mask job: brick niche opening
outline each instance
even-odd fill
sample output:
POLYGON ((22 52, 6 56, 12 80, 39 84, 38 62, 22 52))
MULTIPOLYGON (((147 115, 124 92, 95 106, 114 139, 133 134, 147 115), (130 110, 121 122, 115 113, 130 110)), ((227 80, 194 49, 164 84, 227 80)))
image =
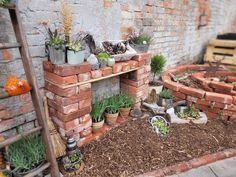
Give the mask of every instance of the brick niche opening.
MULTIPOLYGON (((91 65, 85 62, 79 65, 71 65, 67 64, 61 65, 55 65, 47 61, 43 62, 45 85, 45 94, 48 100, 49 112, 50 116, 57 127, 59 132, 64 139, 69 135, 72 135, 76 138, 78 146, 81 146, 89 141, 96 139, 102 134, 112 128, 104 124, 104 131, 94 134, 92 132, 92 120, 90 115, 92 102, 93 99, 92 90, 102 89, 97 83, 102 80, 115 78, 119 77, 120 83, 120 91, 128 94, 134 97, 136 106, 139 106, 141 99, 146 99, 148 95, 148 87, 150 72, 150 63, 151 53, 144 53, 137 55, 128 61, 116 63, 114 66, 102 68, 98 70, 91 71, 91 65), (100 88, 91 88, 95 86, 100 88)), ((118 118, 118 125, 121 121, 118 118)))

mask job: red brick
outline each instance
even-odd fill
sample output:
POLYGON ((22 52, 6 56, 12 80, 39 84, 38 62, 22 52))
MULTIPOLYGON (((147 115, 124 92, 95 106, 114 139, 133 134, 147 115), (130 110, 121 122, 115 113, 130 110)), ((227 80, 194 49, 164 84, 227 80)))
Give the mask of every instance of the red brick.
POLYGON ((180 99, 184 99, 182 100, 186 99, 186 95, 182 93, 178 92, 174 92, 173 90, 172 94, 173 96, 179 98, 180 99))
POLYGON ((0 119, 6 119, 10 117, 10 115, 8 111, 6 110, 0 110, 0 119))
POLYGON ((236 82, 236 77, 234 76, 228 76, 227 79, 228 82, 236 82))
POLYGON ((236 106, 236 96, 233 96, 233 104, 235 104, 236 106))
POLYGON ((53 93, 57 94, 57 95, 65 97, 69 97, 77 94, 78 93, 78 89, 77 86, 72 87, 64 89, 60 87, 46 81, 45 82, 45 88, 53 93))
POLYGON ((105 68, 101 68, 102 74, 103 76, 107 76, 112 74, 112 68, 110 67, 103 67, 105 68))
POLYGON ((224 110, 223 112, 223 116, 230 116, 231 117, 236 116, 236 110, 232 111, 228 110, 224 110))
POLYGON ((48 102, 49 106, 50 106, 60 112, 64 114, 68 114, 72 113, 76 111, 78 111, 79 105, 78 103, 71 104, 66 106, 63 106, 52 100, 48 99, 48 102))
POLYGON ((138 66, 138 62, 133 60, 129 60, 128 62, 130 66, 131 69, 137 68, 138 66))
POLYGON ((84 84, 79 86, 79 92, 86 91, 91 91, 91 83, 87 83, 89 84, 84 84))
POLYGON ((213 101, 221 103, 232 104, 233 100, 233 97, 228 95, 216 93, 210 92, 206 92, 206 100, 213 101))
POLYGON ((219 116, 215 113, 210 112, 206 111, 203 112, 206 114, 206 115, 208 119, 217 119, 218 117, 219 116))
POLYGON ((221 108, 223 109, 227 106, 223 103, 216 102, 210 101, 208 101, 204 99, 198 99, 197 102, 197 104, 205 105, 209 107, 210 108, 221 108))
POLYGON ((81 109, 91 106, 91 98, 85 100, 81 100, 79 103, 79 109, 81 109))
POLYGON ((145 65, 145 60, 140 61, 138 62, 138 66, 141 67, 145 65))
POLYGON ((137 61, 140 62, 138 61, 149 60, 151 57, 151 53, 141 53, 143 54, 138 54, 131 59, 137 61))
POLYGON ((122 70, 122 63, 115 63, 117 64, 113 65, 112 70, 113 68, 113 73, 115 74, 121 72, 122 70))
POLYGON ((133 30, 133 28, 129 26, 128 27, 126 26, 122 26, 120 29, 121 32, 124 33, 131 33, 133 30))
POLYGON ((205 94, 205 91, 198 89, 193 88, 184 86, 180 87, 179 91, 187 95, 194 96, 194 97, 203 98, 205 94))
POLYGON ((82 73, 78 75, 78 81, 81 82, 87 81, 91 79, 91 73, 89 72, 85 73, 82 73))
POLYGON ((52 63, 48 61, 43 61, 43 68, 44 70, 49 72, 52 73, 54 69, 54 65, 52 63))
POLYGON ((135 81, 139 81, 145 79, 149 79, 150 74, 149 73, 139 74, 138 75, 138 71, 133 71, 135 72, 132 72, 128 74, 128 78, 135 81))
POLYGON ((121 83, 126 83, 124 84, 130 85, 135 87, 139 87, 143 85, 144 85, 144 81, 145 80, 135 81, 129 79, 121 78, 121 83))
POLYGON ((170 80, 165 80, 164 83, 164 87, 165 87, 171 90, 175 91, 179 91, 180 89, 183 85, 172 81, 170 80))
POLYGON ((78 118, 67 122, 63 122, 57 118, 55 117, 53 117, 53 122, 59 126, 60 127, 66 130, 70 130, 76 128, 79 124, 79 119, 78 118))
POLYGON ((211 81, 210 86, 211 87, 215 88, 219 90, 221 90, 225 92, 229 92, 233 89, 233 85, 228 84, 220 82, 211 81))
POLYGON ((64 77, 59 76, 53 73, 52 73, 45 71, 44 74, 45 79, 54 83, 63 85, 68 84, 78 83, 77 82, 77 76, 75 75, 64 77))
POLYGON ((86 137, 92 134, 92 128, 90 127, 80 132, 80 136, 81 138, 86 137))
POLYGON ((100 70, 93 70, 95 71, 91 71, 91 77, 92 79, 96 79, 102 77, 102 71, 100 70))
POLYGON ((236 105, 232 104, 230 105, 225 105, 225 109, 227 110, 231 110, 232 111, 236 110, 236 105))
POLYGON ((213 162, 217 161, 217 158, 215 156, 211 155, 206 155, 204 156, 203 156, 199 158, 191 160, 190 162, 192 166, 192 168, 196 168, 200 166, 202 166, 213 162))
POLYGON ((125 71, 123 72, 128 71, 130 70, 130 67, 129 63, 123 62, 122 65, 122 71, 125 71))
POLYGON ((87 115, 80 117, 79 120, 80 124, 83 124, 89 121, 90 121, 91 117, 90 114, 87 114, 87 115))
POLYGON ((204 112, 206 111, 209 112, 216 113, 221 111, 221 109, 219 108, 215 108, 213 109, 206 105, 196 104, 195 103, 195 108, 200 110, 204 112))

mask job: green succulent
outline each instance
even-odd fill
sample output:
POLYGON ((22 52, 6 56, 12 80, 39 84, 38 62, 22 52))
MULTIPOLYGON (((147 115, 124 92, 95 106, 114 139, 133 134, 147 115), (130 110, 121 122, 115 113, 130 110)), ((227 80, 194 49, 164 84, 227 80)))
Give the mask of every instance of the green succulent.
POLYGON ((106 60, 110 57, 109 54, 108 54, 105 52, 100 52, 97 56, 98 59, 102 60, 106 60))
POLYGON ((69 50, 74 50, 72 51, 79 52, 81 49, 81 45, 79 41, 74 41, 76 42, 70 42, 68 45, 69 50))
POLYGON ((166 125, 164 121, 165 120, 160 119, 156 119, 153 123, 153 126, 157 128, 158 128, 159 132, 163 135, 166 136, 169 132, 169 127, 167 126, 166 125))
POLYGON ((177 116, 182 119, 199 119, 200 117, 200 115, 198 111, 196 110, 194 105, 191 105, 190 107, 183 112, 182 113, 180 112, 177 113, 177 116))
POLYGON ((135 44, 142 45, 140 44, 145 44, 149 45, 151 42, 151 36, 150 36, 146 34, 140 34, 142 35, 135 36, 130 38, 129 42, 135 44))
POLYGON ((171 99, 173 97, 171 91, 167 89, 162 90, 159 94, 159 98, 160 97, 164 99, 171 99))

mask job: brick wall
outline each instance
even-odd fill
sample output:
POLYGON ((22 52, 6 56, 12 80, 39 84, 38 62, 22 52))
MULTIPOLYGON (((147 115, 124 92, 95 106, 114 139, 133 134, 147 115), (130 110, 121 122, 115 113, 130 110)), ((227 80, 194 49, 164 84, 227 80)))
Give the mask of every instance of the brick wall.
MULTIPOLYGON (((150 51, 154 53, 162 53, 168 59, 168 66, 172 66, 184 63, 191 63, 201 58, 204 51, 207 40, 215 36, 219 32, 223 32, 236 31, 236 4, 234 0, 223 1, 219 0, 212 1, 208 0, 114 0, 66 0, 73 5, 74 11, 74 19, 75 31, 82 30, 87 31, 94 35, 95 39, 98 41, 109 39, 113 40, 117 39, 126 38, 128 33, 134 28, 148 32, 153 35, 153 40, 150 51), (207 25, 198 29, 199 24, 207 25)), ((20 0, 18 5, 20 10, 26 35, 40 87, 44 86, 42 63, 45 57, 44 48, 45 31, 39 23, 46 20, 54 21, 58 19, 60 2, 51 0, 29 1, 31 0, 20 0)), ((29 96, 21 96, 0 101, 0 107, 6 106, 3 113, 14 119, 6 120, 10 122, 1 122, 0 128, 0 132, 7 134, 9 129, 13 134, 16 130, 12 128, 30 121, 32 127, 34 123, 35 115, 32 111, 31 100, 27 98, 29 96), (20 121, 22 116, 24 121, 20 121), (24 112, 28 114, 23 116, 24 112), (17 120, 17 124, 13 123, 17 120)), ((8 73, 14 74, 21 78, 25 77, 19 57, 19 53, 15 50, 4 50, 0 52, 0 60, 7 60, 7 63, 0 62, 0 86, 4 83, 8 73)), ((0 14, 0 42, 5 42, 14 41, 11 28, 6 11, 1 9, 0 14)), ((4 115, 1 111, 0 115, 4 115)))

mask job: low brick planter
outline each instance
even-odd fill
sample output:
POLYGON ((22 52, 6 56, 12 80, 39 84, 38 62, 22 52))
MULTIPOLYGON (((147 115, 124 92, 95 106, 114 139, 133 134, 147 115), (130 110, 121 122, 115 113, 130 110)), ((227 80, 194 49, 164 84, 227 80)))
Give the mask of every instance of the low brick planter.
MULTIPOLYGON (((116 63, 113 67, 107 67, 99 69, 100 70, 91 71, 91 66, 86 62, 79 65, 71 65, 67 64, 61 65, 54 65, 48 61, 44 61, 43 65, 45 77, 45 94, 48 99, 49 113, 57 127, 62 137, 65 137, 73 134, 77 140, 78 145, 81 146, 89 141, 98 138, 97 134, 93 135, 91 130, 92 120, 90 116, 92 101, 92 90, 91 92, 92 83, 101 80, 117 76, 120 76, 120 90, 134 97, 136 104, 139 105, 140 101, 148 97, 148 87, 150 71, 151 69, 149 63, 150 63, 151 53, 143 53, 136 56, 129 61, 116 63)), ((107 125, 106 131, 111 128, 107 125)))
POLYGON ((175 101, 186 100, 189 104, 194 103, 197 109, 205 113, 208 117, 210 119, 220 118, 230 120, 236 120, 236 97, 234 89, 232 85, 225 83, 213 81, 208 80, 207 77, 218 76, 227 77, 228 80, 234 80, 236 73, 227 71, 218 71, 213 73, 204 71, 210 65, 186 65, 184 66, 180 66, 169 70, 163 73, 162 78, 165 87, 171 90, 175 98, 175 101), (172 80, 171 76, 189 70, 194 70, 198 71, 194 73, 190 76, 201 85, 201 88, 192 88, 176 82, 172 80), (220 92, 222 93, 215 93, 220 92))
POLYGON ((170 166, 160 169, 154 170, 154 171, 143 174, 136 176, 137 177, 162 177, 170 175, 178 174, 189 170, 195 168, 212 163, 217 161, 236 156, 236 149, 229 149, 224 151, 212 154, 207 155, 197 158, 191 160, 187 162, 183 162, 170 166))

